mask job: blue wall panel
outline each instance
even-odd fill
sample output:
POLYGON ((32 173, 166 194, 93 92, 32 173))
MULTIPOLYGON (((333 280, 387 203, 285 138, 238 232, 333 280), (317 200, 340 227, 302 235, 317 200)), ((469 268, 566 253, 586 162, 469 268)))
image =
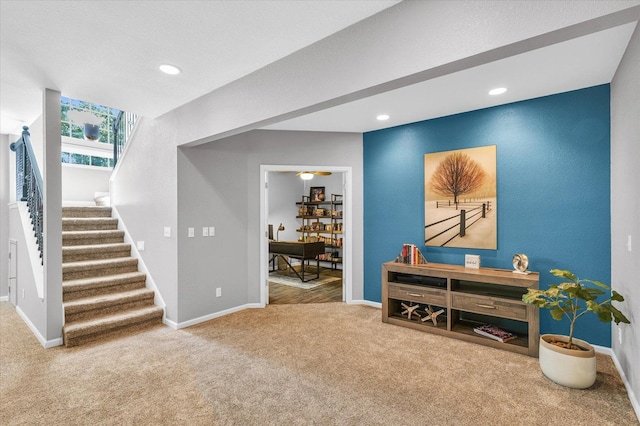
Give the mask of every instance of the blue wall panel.
MULTIPOLYGON (((609 84, 401 126, 364 134, 364 247, 364 296, 366 300, 381 302, 381 264, 394 259, 404 243, 417 244, 428 261, 463 265, 465 254, 480 254, 482 266, 511 269, 512 254, 525 252, 529 257, 531 270, 540 272, 541 289, 559 281, 548 272, 553 268, 569 269, 581 277, 610 283, 610 93, 609 84), (497 185, 498 249, 494 250, 425 247, 424 242, 424 153, 497 145, 497 185)), ((599 322, 594 316, 581 319, 575 335, 595 344, 610 347, 610 326, 599 322)), ((567 323, 554 322, 544 310, 541 314, 541 333, 567 334, 567 323)))

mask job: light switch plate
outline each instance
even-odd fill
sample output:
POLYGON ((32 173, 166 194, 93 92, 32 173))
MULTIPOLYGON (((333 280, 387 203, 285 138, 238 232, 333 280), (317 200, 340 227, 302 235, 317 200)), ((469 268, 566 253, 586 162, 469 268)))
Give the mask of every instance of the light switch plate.
POLYGON ((209 231, 208 227, 203 227, 202 230, 202 236, 204 237, 208 237, 209 235, 209 231))
POLYGON ((164 227, 164 237, 169 237, 167 238, 171 237, 171 228, 169 227, 164 227))
POLYGON ((209 236, 213 237, 214 235, 215 237, 215 227, 209 227, 209 236))
POLYGON ((195 232, 193 227, 189 227, 188 230, 188 236, 189 238, 193 238, 195 236, 195 232))
POLYGON ((143 241, 137 241, 136 245, 138 250, 141 251, 143 251, 145 248, 145 242, 143 241))

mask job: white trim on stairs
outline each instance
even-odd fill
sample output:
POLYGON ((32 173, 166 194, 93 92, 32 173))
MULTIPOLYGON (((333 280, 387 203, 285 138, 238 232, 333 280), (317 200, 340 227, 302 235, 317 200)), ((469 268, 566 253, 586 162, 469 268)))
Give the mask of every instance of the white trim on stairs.
POLYGON ((112 218, 118 219, 118 230, 124 231, 124 242, 131 245, 131 256, 138 260, 138 268, 140 272, 144 272, 146 275, 146 287, 154 291, 154 304, 163 308, 163 323, 173 328, 170 324, 174 323, 166 318, 166 304, 159 291, 155 282, 138 250, 136 245, 118 212, 117 208, 114 206, 110 206, 112 210, 112 218))
POLYGON ((63 341, 62 337, 51 340, 47 340, 44 336, 43 337, 37 328, 30 320, 25 313, 21 310, 19 306, 16 306, 16 311, 35 336, 42 346, 46 349, 54 347, 63 345, 63 341))

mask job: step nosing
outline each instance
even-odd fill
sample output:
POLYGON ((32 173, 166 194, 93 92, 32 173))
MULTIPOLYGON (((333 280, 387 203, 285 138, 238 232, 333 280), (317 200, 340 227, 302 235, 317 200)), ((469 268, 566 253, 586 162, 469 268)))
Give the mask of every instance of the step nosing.
POLYGON ((163 308, 153 305, 152 307, 140 308, 129 310, 121 313, 109 315, 94 319, 82 321, 74 322, 70 324, 65 324, 65 333, 69 338, 73 338, 88 334, 92 334, 98 331, 105 331, 128 324, 134 324, 142 320, 152 319, 156 317, 161 317, 163 313, 163 308))

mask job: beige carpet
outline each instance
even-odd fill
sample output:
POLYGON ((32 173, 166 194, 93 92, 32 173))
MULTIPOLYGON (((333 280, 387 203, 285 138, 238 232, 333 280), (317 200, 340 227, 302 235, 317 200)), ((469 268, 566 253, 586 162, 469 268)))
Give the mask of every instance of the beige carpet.
POLYGON ((379 309, 335 303, 296 305, 272 305, 265 309, 246 310, 177 332, 161 325, 127 337, 71 348, 43 349, 7 302, 0 303, 0 423, 9 425, 166 424, 213 425, 425 425, 635 425, 639 424, 610 357, 599 355, 597 382, 590 390, 570 390, 544 379, 538 367, 537 359, 381 323, 379 309))

